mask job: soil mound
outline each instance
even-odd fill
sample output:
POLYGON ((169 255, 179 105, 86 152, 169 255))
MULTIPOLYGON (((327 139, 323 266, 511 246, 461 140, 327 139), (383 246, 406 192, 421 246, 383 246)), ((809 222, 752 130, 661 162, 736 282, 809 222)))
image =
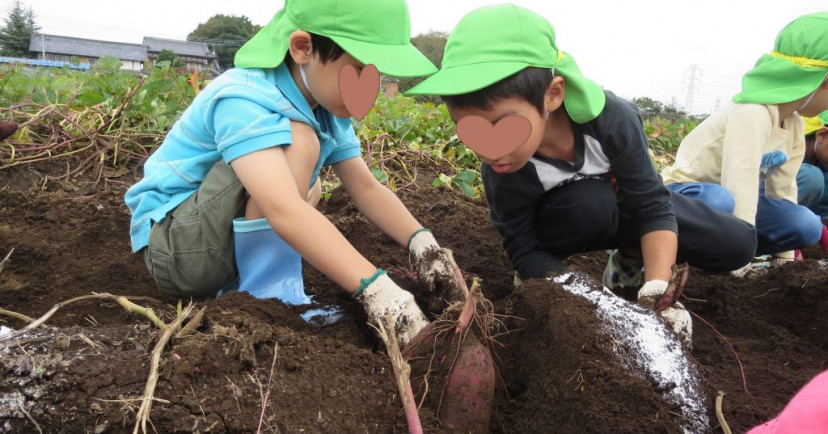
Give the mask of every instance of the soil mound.
MULTIPOLYGON (((262 429, 272 432, 354 432, 393 433, 408 432, 388 359, 366 326, 359 307, 331 282, 306 265, 306 286, 319 302, 340 304, 349 314, 336 325, 320 328, 303 323, 298 310, 272 300, 257 300, 243 293, 231 293, 216 299, 196 301, 197 308, 206 308, 203 322, 194 335, 172 341, 162 355, 158 385, 150 418, 156 432, 253 432, 259 425, 264 395, 270 390, 262 429)), ((614 343, 597 329, 594 304, 547 281, 531 281, 513 292, 511 267, 501 249, 499 235, 490 227, 485 203, 467 199, 449 191, 426 188, 400 193, 401 198, 444 247, 452 248, 460 268, 483 279, 484 294, 493 301, 509 332, 499 336, 496 357, 502 382, 490 425, 494 433, 555 432, 681 432, 667 406, 647 381, 630 375, 612 356, 614 343)), ((809 249, 804 262, 785 266, 749 281, 692 270, 684 303, 696 315, 693 357, 707 382, 707 412, 714 430, 713 398, 718 390, 726 391, 723 413, 736 433, 773 417, 810 378, 826 368, 828 357, 828 274, 818 260, 825 258, 820 250, 809 249), (732 346, 744 365, 745 386, 732 346)), ((85 300, 60 308, 43 329, 34 330, 14 345, 0 347, 0 432, 131 432, 149 370, 149 356, 160 334, 144 317, 131 314, 110 301, 85 300)), ((95 292, 156 298, 158 302, 142 302, 169 323, 174 317, 176 301, 159 295, 140 257, 129 252, 128 212, 122 202, 123 186, 35 185, 21 172, 5 173, 0 190, 0 259, 14 249, 0 272, 0 308, 38 318, 59 302, 95 292)), ((419 294, 407 252, 374 228, 358 213, 346 195, 338 191, 320 208, 364 255, 402 285, 419 294)), ((571 258, 572 267, 598 278, 607 254, 596 252, 571 258)), ((435 409, 422 409, 426 432, 440 432, 435 409)), ((0 314, 0 326, 19 330, 26 322, 0 314)))

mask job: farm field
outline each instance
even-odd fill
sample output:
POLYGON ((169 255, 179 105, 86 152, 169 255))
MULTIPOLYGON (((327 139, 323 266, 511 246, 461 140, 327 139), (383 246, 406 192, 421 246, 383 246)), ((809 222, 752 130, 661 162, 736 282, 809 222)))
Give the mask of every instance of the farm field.
MULTIPOLYGON (((320 274, 305 266, 306 288, 322 303, 337 304, 350 313, 338 323, 319 329, 300 320, 300 309, 238 293, 195 302, 195 310, 204 309, 203 319, 193 334, 171 340, 160 354, 158 379, 147 430, 158 432, 234 432, 317 433, 342 432, 393 433, 408 432, 387 355, 365 324, 358 305, 320 274)), ((489 224, 485 202, 444 188, 431 187, 430 181, 399 191, 401 198, 444 247, 451 248, 461 269, 482 279, 484 291, 503 320, 504 333, 496 337, 496 361, 503 382, 497 393, 490 426, 493 433, 591 432, 595 433, 682 432, 674 417, 677 410, 665 404, 647 380, 627 374, 614 355, 612 343, 597 325, 594 305, 553 283, 536 279, 513 291, 511 267, 501 250, 499 236, 489 224)), ((692 270, 683 302, 694 314, 694 346, 690 355, 706 382, 703 386, 711 432, 721 432, 714 412, 716 391, 725 391, 721 412, 734 432, 741 432, 776 415, 799 388, 828 365, 828 275, 818 261, 826 256, 814 247, 804 252, 806 261, 782 267, 765 276, 746 280, 692 270)), ((136 179, 132 174, 121 175, 120 184, 76 177, 73 182, 44 181, 45 176, 66 170, 58 164, 35 169, 25 166, 0 171, 0 259, 11 253, 0 269, 0 308, 38 318, 59 302, 94 293, 153 298, 134 302, 153 309, 167 324, 176 318, 175 300, 159 295, 141 259, 129 251, 128 212, 122 200, 125 187, 136 179)), ((144 316, 129 313, 111 299, 76 301, 57 310, 44 327, 29 332, 12 345, 0 344, 0 432, 19 433, 132 433, 151 364, 150 355, 162 333, 144 316)), ((342 191, 335 190, 319 207, 370 261, 388 270, 393 279, 417 293, 407 253, 362 218, 342 191)), ((607 254, 598 252, 571 258, 573 267, 599 279, 607 254)), ((441 432, 434 408, 422 408, 421 413, 426 433, 441 432)), ((27 322, 0 314, 0 326, 20 330, 27 322)))

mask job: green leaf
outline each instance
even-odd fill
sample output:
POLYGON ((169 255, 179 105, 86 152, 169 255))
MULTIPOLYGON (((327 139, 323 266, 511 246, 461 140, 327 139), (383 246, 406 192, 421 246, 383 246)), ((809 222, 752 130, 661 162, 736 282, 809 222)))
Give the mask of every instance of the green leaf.
POLYGON ((375 179, 381 183, 387 183, 388 181, 388 174, 384 171, 380 169, 377 167, 373 167, 370 169, 372 174, 374 175, 375 179))
POLYGON ((454 178, 455 182, 471 184, 478 176, 476 172, 469 170, 464 170, 456 175, 454 178))

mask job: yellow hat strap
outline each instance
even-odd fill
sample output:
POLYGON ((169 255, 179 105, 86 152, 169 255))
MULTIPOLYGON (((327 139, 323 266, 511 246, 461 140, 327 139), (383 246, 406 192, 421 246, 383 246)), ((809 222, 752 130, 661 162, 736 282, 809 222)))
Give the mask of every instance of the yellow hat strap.
POLYGON ((812 68, 828 68, 828 61, 823 60, 819 59, 813 59, 805 57, 795 56, 791 56, 781 53, 777 51, 772 51, 770 54, 771 57, 781 58, 800 66, 812 68))

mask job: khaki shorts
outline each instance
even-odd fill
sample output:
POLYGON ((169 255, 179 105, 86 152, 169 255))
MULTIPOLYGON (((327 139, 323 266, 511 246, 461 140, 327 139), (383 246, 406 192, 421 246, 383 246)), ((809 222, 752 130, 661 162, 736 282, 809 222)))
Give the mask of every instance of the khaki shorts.
POLYGON ((161 291, 167 294, 183 298, 196 298, 212 296, 218 291, 235 280, 237 273, 234 257, 233 219, 244 215, 246 193, 240 181, 229 165, 220 160, 211 168, 198 190, 167 215, 163 221, 154 224, 151 230, 148 247, 144 249, 145 263, 161 291))

